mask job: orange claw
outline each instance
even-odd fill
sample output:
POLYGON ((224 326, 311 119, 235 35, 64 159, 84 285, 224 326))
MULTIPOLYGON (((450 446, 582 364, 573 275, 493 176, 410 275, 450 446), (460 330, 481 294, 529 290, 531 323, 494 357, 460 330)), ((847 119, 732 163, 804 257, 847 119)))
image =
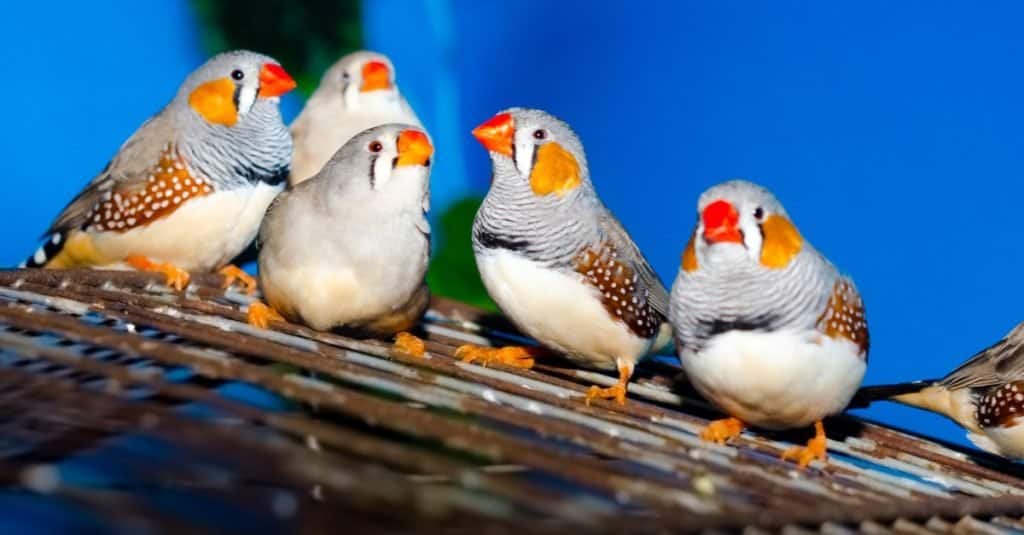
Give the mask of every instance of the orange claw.
POLYGON ((495 363, 526 369, 532 368, 534 364, 535 349, 521 346, 508 346, 499 348, 485 347, 467 344, 457 348, 454 356, 467 363, 478 361, 484 366, 495 363))
POLYGON ((818 459, 823 461, 827 459, 827 440, 822 422, 818 420, 815 424, 815 436, 808 441, 806 446, 795 446, 788 449, 781 455, 781 460, 795 459, 801 469, 807 467, 811 461, 818 459))
POLYGON ((244 292, 248 295, 253 295, 257 288, 257 280, 235 265, 229 264, 219 269, 218 273, 224 277, 224 280, 221 287, 226 289, 236 282, 241 283, 244 292))
POLYGON ((169 263, 157 263, 152 261, 146 257, 141 255, 130 255, 125 258, 126 263, 137 270, 151 272, 158 272, 164 274, 166 285, 180 292, 189 284, 190 276, 188 272, 180 268, 169 263))
POLYGON ((395 337, 393 349, 402 354, 414 357, 422 358, 425 353, 425 342, 418 337, 407 332, 399 332, 395 337))
POLYGON ((733 417, 723 419, 715 420, 709 423, 707 427, 701 431, 700 436, 702 440, 719 444, 723 444, 733 438, 740 435, 746 425, 740 420, 733 417))
POLYGON ((619 381, 614 385, 610 387, 604 388, 594 385, 589 388, 584 399, 586 405, 590 405, 591 400, 595 398, 608 399, 613 399, 620 405, 625 405, 627 389, 627 385, 633 371, 633 365, 621 364, 618 365, 619 375, 619 381))
POLYGON ((277 311, 260 301, 256 301, 249 305, 247 316, 247 322, 251 325, 262 329, 266 329, 271 321, 286 321, 277 311))

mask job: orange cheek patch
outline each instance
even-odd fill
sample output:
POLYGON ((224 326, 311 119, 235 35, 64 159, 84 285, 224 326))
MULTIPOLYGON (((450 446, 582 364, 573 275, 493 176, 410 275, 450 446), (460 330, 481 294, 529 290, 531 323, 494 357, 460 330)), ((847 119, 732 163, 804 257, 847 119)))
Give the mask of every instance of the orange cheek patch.
POLYGON ((159 161, 142 187, 116 190, 107 193, 102 201, 95 206, 89 220, 89 230, 124 232, 149 223, 170 214, 189 200, 206 195, 212 192, 211 184, 204 179, 192 177, 173 149, 168 148, 163 152, 159 161))
POLYGON ((189 96, 189 105, 207 121, 211 123, 227 126, 233 126, 237 121, 238 115, 233 99, 236 85, 226 77, 199 85, 189 96))
POLYGON ((777 215, 770 215, 762 224, 764 239, 761 252, 760 263, 767 268, 778 269, 785 267, 800 251, 802 247, 802 238, 796 228, 787 218, 777 215))
POLYGON ((697 234, 696 235, 696 228, 682 254, 681 263, 682 269, 687 272, 692 272, 698 270, 698 264, 695 249, 695 242, 697 234))
POLYGON ((530 175, 530 182, 533 192, 538 195, 556 194, 560 196, 579 186, 581 182, 579 165, 574 156, 557 143, 550 142, 538 147, 536 161, 530 175))

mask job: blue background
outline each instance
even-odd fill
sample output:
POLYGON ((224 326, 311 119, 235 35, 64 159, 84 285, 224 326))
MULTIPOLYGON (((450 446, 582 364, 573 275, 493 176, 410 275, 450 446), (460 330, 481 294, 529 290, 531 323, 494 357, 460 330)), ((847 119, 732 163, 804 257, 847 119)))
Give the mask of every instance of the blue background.
MULTIPOLYGON (((739 176, 761 182, 776 192, 805 236, 856 280, 867 302, 873 342, 868 384, 940 376, 1021 321, 1019 208, 1024 174, 1022 112, 1024 40, 1019 36, 1024 4, 1010 2, 954 7, 928 2, 864 2, 848 6, 806 2, 663 2, 648 6, 618 2, 489 2, 377 0, 365 3, 366 45, 392 55, 399 83, 435 137, 439 155, 434 177, 435 213, 461 194, 486 191, 490 170, 484 153, 467 132, 501 108, 516 105, 544 108, 571 123, 585 143, 594 183, 669 284, 694 221, 696 195, 716 182, 739 176)), ((194 18, 184 2, 99 3, 87 5, 17 4, 6 6, 8 24, 0 39, 7 81, 0 88, 7 124, 0 132, 8 169, 0 225, 9 230, 0 248, 0 262, 13 265, 34 249, 38 234, 138 125, 167 102, 186 73, 202 61, 194 18)), ((871 417, 962 443, 963 431, 938 417, 884 403, 865 412, 871 417)), ((300 104, 294 95, 284 103, 289 119, 300 104)))

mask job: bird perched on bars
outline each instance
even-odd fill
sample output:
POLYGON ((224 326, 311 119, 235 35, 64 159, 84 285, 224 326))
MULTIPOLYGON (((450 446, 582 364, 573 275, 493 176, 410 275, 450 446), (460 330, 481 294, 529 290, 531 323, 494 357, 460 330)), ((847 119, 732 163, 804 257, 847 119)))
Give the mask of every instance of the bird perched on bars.
MULTIPOLYGON (((625 404, 626 387, 638 360, 672 340, 665 316, 668 311, 668 292, 622 225, 599 199, 591 180, 582 144, 567 124, 541 110, 514 108, 499 113, 475 129, 472 133, 489 152, 493 171, 492 184, 474 220, 472 239, 477 266, 490 296, 513 323, 544 346, 556 350, 581 366, 618 371, 620 381, 610 388, 590 387, 585 399, 606 398, 625 404)), ((512 366, 531 367, 536 350, 522 347, 488 348, 469 345, 458 348, 456 355, 468 361, 499 362, 512 366)))
POLYGON ((384 55, 369 51, 357 51, 344 56, 325 72, 316 91, 311 95, 302 111, 291 126, 295 147, 290 179, 290 184, 296 184, 316 174, 341 146, 358 133, 375 126, 390 123, 408 124, 421 127, 420 121, 400 92, 395 82, 395 71, 390 60, 384 55))
MULTIPOLYGON (((259 278, 268 307, 258 302, 249 308, 249 323, 265 328, 270 320, 285 319, 321 330, 341 328, 377 335, 397 333, 413 327, 426 309, 430 296, 424 280, 429 259, 428 188, 432 147, 426 132, 412 125, 391 124, 374 127, 357 135, 340 148, 319 173, 282 193, 269 209, 260 231, 259 278)), ((412 341, 412 337, 399 336, 399 342, 412 341)))
POLYGON ((266 209, 286 183, 293 143, 279 113, 279 97, 295 87, 295 82, 273 58, 247 51, 233 51, 214 56, 188 76, 169 105, 143 124, 121 147, 104 169, 67 205, 46 232, 46 241, 21 267, 67 268, 78 267, 127 267, 164 273, 168 284, 181 291, 188 283, 190 271, 208 271, 220 267, 226 286, 240 279, 251 293, 256 281, 229 262, 253 240, 266 209))
POLYGON ((843 275, 801 235, 776 197, 762 186, 737 179, 708 188, 698 199, 698 221, 682 257, 681 268, 672 289, 670 317, 681 362, 694 388, 730 417, 712 422, 701 434, 703 439, 722 443, 741 432, 746 424, 769 429, 797 428, 814 424, 816 433, 805 448, 797 447, 786 452, 784 458, 795 457, 801 466, 826 457, 826 438, 821 420, 844 409, 858 388, 865 372, 870 339, 863 302, 852 281, 843 275))
POLYGON ((1024 459, 1024 323, 1021 323, 995 344, 977 353, 950 374, 939 380, 919 381, 894 385, 865 387, 858 393, 855 402, 865 402, 887 399, 942 414, 966 429, 968 439, 982 450, 1017 460, 1024 459))

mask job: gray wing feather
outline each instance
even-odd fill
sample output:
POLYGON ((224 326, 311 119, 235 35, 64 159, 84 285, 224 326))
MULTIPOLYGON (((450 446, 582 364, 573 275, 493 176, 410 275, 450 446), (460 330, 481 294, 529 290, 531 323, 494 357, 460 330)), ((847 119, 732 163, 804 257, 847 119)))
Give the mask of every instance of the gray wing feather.
POLYGON ((1024 380, 1024 322, 1018 325, 1000 341, 974 355, 967 361, 939 382, 951 390, 965 388, 980 388, 1004 384, 1013 381, 1024 380))
POLYGON ((664 317, 667 317, 669 308, 669 294, 656 273, 638 247, 620 223, 610 212, 606 207, 602 207, 601 221, 605 236, 614 244, 616 249, 623 258, 628 259, 637 273, 639 282, 648 290, 648 298, 650 306, 664 317))
POLYGON ((173 140, 173 129, 161 112, 145 122, 122 146, 102 171, 91 180, 89 184, 70 201, 47 230, 46 235, 82 227, 86 224, 94 206, 103 199, 104 195, 114 189, 122 190, 145 186, 148 177, 166 144, 173 140))

